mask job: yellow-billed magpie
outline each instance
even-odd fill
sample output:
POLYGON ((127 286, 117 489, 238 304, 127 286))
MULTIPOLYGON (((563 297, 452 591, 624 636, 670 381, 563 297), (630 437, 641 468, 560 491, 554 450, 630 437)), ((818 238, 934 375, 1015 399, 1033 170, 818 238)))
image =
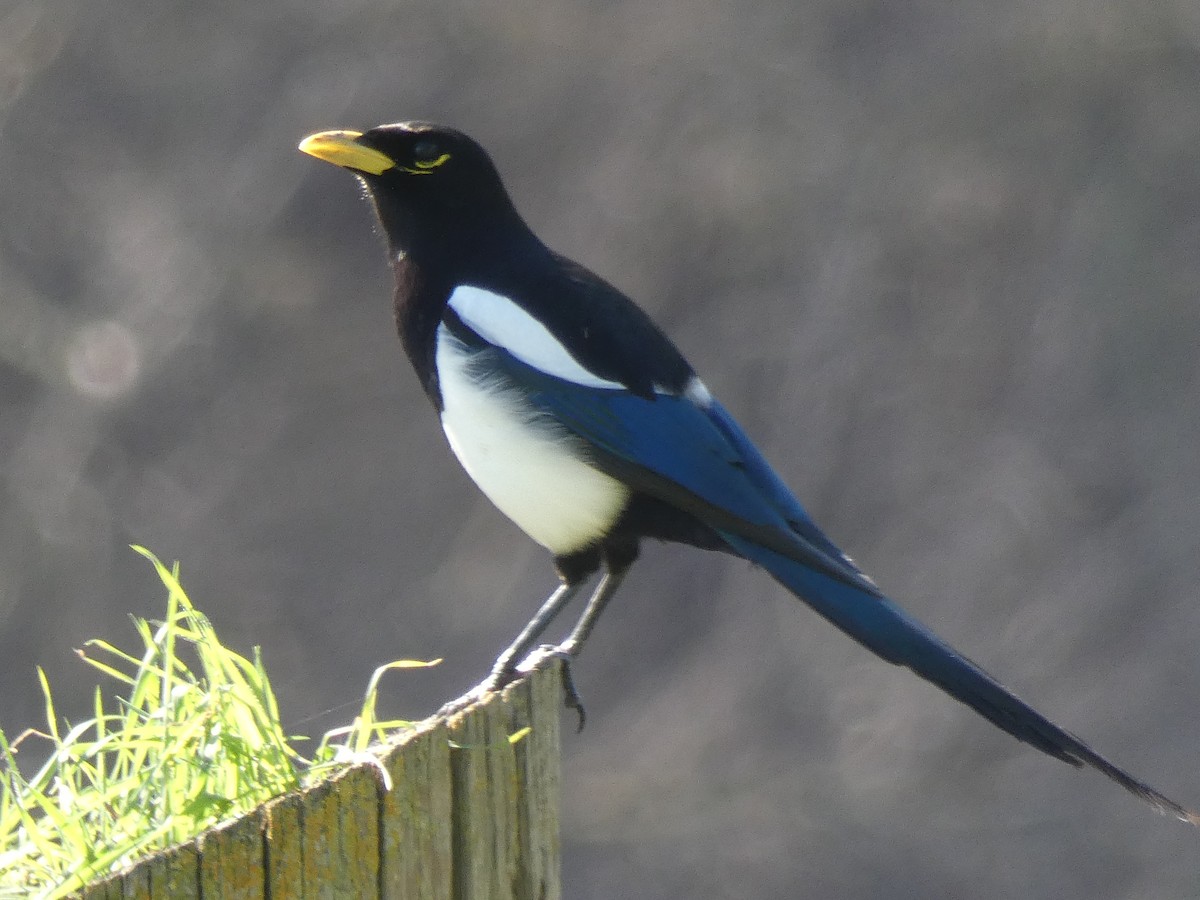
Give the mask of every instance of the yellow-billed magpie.
POLYGON ((675 346, 631 300, 592 272, 547 248, 521 219, 488 153, 462 132, 429 123, 405 122, 359 131, 326 131, 305 138, 299 149, 357 174, 381 221, 395 280, 395 314, 402 345, 438 414, 450 446, 472 479, 502 512, 552 553, 562 583, 495 665, 485 689, 510 681, 553 618, 602 567, 604 575, 568 638, 549 650, 567 660, 577 655, 596 619, 638 554, 639 540, 652 538, 732 553, 755 563, 845 633, 891 663, 907 666, 1018 739, 1075 766, 1092 766, 1164 813, 1200 825, 1198 816, 1121 769, 1032 708, 894 604, 821 532, 725 409, 716 401, 675 346))

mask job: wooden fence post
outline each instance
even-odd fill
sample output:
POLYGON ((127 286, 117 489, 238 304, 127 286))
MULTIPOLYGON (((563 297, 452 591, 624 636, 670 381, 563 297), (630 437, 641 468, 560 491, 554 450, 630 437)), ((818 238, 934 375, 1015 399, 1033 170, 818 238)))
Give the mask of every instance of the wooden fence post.
POLYGON ((448 719, 430 719, 415 726, 381 756, 393 784, 387 791, 375 765, 356 765, 298 794, 282 796, 183 845, 157 853, 124 872, 93 884, 77 895, 81 900, 223 898, 231 900, 333 898, 402 900, 561 900, 559 819, 561 674, 557 661, 448 719))

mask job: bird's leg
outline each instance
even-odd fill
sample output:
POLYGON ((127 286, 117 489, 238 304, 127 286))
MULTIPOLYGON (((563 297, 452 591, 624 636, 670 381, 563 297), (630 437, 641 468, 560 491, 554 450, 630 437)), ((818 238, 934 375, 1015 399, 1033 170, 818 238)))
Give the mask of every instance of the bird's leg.
POLYGON ((619 587, 632 564, 632 560, 615 563, 610 560, 605 574, 590 598, 572 630, 562 642, 556 645, 543 645, 528 655, 515 669, 519 672, 528 672, 535 669, 548 658, 556 658, 562 660, 562 674, 565 706, 575 711, 578 718, 577 731, 582 731, 586 720, 585 710, 571 673, 571 663, 579 654, 600 615, 619 587))
POLYGON ((573 582, 564 582, 547 599, 538 611, 508 648, 502 652, 495 662, 489 679, 497 682, 496 687, 501 687, 515 676, 518 670, 518 662, 527 656, 551 622, 576 596, 585 582, 581 580, 573 582))
POLYGON ((551 622, 578 594, 586 579, 575 581, 565 581, 546 600, 538 611, 516 638, 497 658, 489 675, 478 685, 463 695, 444 704, 437 713, 441 717, 453 715, 490 693, 502 688, 514 679, 518 673, 517 662, 526 656, 551 622))
POLYGON ((618 567, 609 567, 581 614, 574 627, 565 640, 557 646, 561 653, 572 658, 578 655, 604 609, 622 583, 631 566, 630 562, 618 567))

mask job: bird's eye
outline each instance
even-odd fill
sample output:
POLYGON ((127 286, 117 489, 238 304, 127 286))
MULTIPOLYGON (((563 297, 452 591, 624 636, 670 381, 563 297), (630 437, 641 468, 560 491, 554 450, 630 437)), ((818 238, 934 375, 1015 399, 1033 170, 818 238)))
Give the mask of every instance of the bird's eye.
POLYGON ((428 138, 417 140, 413 145, 411 151, 412 167, 401 167, 410 174, 428 174, 451 159, 450 154, 444 151, 438 142, 428 138))
POLYGON ((428 140, 423 140, 416 143, 413 147, 412 154, 414 161, 419 162, 432 162, 440 156, 440 149, 434 141, 428 140))

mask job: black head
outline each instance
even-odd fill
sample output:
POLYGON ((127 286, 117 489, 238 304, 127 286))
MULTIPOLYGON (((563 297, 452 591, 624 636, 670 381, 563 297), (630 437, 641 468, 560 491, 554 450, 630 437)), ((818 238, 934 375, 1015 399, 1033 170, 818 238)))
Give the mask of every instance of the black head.
POLYGON ((361 179, 374 202, 391 247, 411 253, 436 244, 454 243, 460 251, 478 243, 478 236, 486 229, 490 244, 500 237, 528 231, 513 207, 494 164, 482 147, 463 133, 448 127, 420 122, 406 122, 379 126, 366 132, 330 131, 307 136, 298 147, 304 152, 349 170, 361 179))

